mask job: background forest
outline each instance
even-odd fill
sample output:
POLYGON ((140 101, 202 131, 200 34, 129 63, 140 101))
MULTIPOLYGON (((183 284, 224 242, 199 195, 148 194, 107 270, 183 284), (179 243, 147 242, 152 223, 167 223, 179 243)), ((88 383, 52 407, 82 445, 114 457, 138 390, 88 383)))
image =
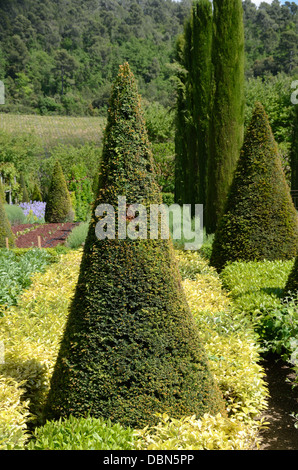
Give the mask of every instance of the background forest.
MULTIPOLYGON (((12 0, 8 2, 0 1, 0 77, 6 84, 6 105, 1 107, 1 111, 45 114, 90 115, 105 114, 112 81, 120 64, 127 60, 137 79, 140 92, 144 99, 158 102, 164 106, 172 105, 175 88, 175 45, 178 35, 183 32, 183 25, 190 12, 191 0, 174 1, 170 0, 41 0, 12 0)), ((298 4, 287 1, 282 4, 277 0, 269 4, 264 2, 258 9, 251 0, 244 0, 244 16, 246 62, 245 71, 247 79, 285 74, 294 76, 298 68, 298 4)))

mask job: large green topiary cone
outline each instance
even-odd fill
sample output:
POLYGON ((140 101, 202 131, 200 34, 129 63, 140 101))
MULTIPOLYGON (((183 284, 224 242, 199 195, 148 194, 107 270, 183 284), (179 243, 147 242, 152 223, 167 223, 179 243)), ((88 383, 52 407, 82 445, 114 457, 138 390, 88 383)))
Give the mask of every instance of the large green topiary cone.
POLYGON ((290 293, 294 294, 298 294, 298 256, 297 256, 292 270, 288 278, 284 291, 287 296, 290 293))
POLYGON ((70 195, 67 186, 63 172, 60 163, 57 161, 54 166, 51 183, 49 190, 46 207, 45 214, 45 221, 48 223, 58 223, 65 222, 73 220, 73 213, 70 195))
POLYGON ((44 415, 46 420, 73 415, 77 416, 89 414, 132 426, 143 426, 158 421, 154 413, 165 412, 174 417, 196 414, 224 412, 224 403, 209 371, 205 354, 199 338, 199 334, 186 301, 172 247, 168 240, 97 239, 95 232, 96 223, 95 210, 100 203, 116 205, 118 196, 125 196, 128 203, 161 203, 161 196, 155 181, 153 162, 134 78, 127 63, 120 70, 113 88, 104 142, 102 167, 99 182, 99 191, 84 249, 79 278, 53 375, 44 415))
POLYGON ((4 190, 1 181, 0 182, 0 248, 5 248, 6 246, 6 238, 8 238, 9 243, 9 247, 11 248, 15 247, 15 238, 11 228, 11 225, 6 214, 4 206, 5 199, 4 190))
POLYGON ((298 217, 290 193, 282 167, 276 144, 263 106, 257 102, 246 136, 238 164, 230 190, 224 214, 215 235, 210 263, 220 271, 227 262, 232 262, 237 260, 290 259, 296 256, 298 241, 298 217))

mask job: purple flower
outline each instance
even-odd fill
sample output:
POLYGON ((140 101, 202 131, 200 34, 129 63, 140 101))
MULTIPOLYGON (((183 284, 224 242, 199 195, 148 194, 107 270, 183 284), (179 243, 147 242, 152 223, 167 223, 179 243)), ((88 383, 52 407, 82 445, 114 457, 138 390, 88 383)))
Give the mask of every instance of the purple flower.
POLYGON ((19 205, 22 209, 25 216, 27 216, 31 215, 39 221, 43 221, 45 214, 46 203, 44 202, 34 201, 30 201, 30 203, 20 203, 19 205))

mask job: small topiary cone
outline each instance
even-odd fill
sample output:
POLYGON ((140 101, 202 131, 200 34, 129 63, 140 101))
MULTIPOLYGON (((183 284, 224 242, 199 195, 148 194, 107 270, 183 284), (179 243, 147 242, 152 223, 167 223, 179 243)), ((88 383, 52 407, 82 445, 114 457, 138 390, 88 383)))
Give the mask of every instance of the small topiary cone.
POLYGON ((45 221, 48 223, 58 223, 65 222, 73 220, 73 213, 70 196, 60 162, 56 161, 54 168, 51 183, 48 195, 45 213, 45 221))

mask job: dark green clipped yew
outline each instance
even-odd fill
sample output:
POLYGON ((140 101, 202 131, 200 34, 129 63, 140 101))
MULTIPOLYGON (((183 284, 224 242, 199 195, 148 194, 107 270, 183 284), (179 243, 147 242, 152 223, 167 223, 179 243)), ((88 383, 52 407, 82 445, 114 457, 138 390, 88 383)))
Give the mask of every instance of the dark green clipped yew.
POLYGON ((289 188, 283 170, 277 147, 265 110, 260 103, 256 103, 251 121, 246 133, 245 139, 223 216, 216 231, 213 246, 210 263, 220 271, 226 263, 238 260, 289 259, 296 257, 298 242, 298 216, 292 201, 289 188))
POLYGON ((292 271, 291 271, 286 284, 285 289, 284 291, 286 295, 290 293, 294 294, 298 294, 298 256, 296 256, 295 262, 293 267, 292 271))
POLYGON ((6 246, 6 238, 8 238, 10 248, 14 248, 15 246, 15 238, 11 228, 11 225, 6 214, 4 206, 5 199, 4 190, 1 181, 0 182, 0 248, 5 248, 6 246))
MULTIPOLYGON (((128 64, 119 67, 119 73, 113 87, 104 142, 98 192, 84 249, 78 282, 52 378, 44 415, 45 419, 57 419, 61 417, 91 415, 134 427, 158 422, 155 414, 165 412, 174 417, 193 414, 225 412, 222 398, 209 371, 205 354, 184 294, 172 246, 169 240, 151 240, 149 232, 147 240, 141 239, 121 238, 116 230, 116 239, 97 239, 95 229, 99 219, 95 213, 100 203, 111 204, 116 209, 116 228, 118 196, 126 197, 127 205, 133 203, 148 204, 161 202, 161 195, 156 183, 154 165, 135 81, 128 64)), ((124 226, 131 224, 124 211, 124 226)))
POLYGON ((48 194, 46 207, 45 214, 45 221, 48 223, 58 223, 72 221, 74 216, 72 208, 71 200, 70 196, 65 179, 60 163, 57 161, 54 166, 51 183, 48 194))

